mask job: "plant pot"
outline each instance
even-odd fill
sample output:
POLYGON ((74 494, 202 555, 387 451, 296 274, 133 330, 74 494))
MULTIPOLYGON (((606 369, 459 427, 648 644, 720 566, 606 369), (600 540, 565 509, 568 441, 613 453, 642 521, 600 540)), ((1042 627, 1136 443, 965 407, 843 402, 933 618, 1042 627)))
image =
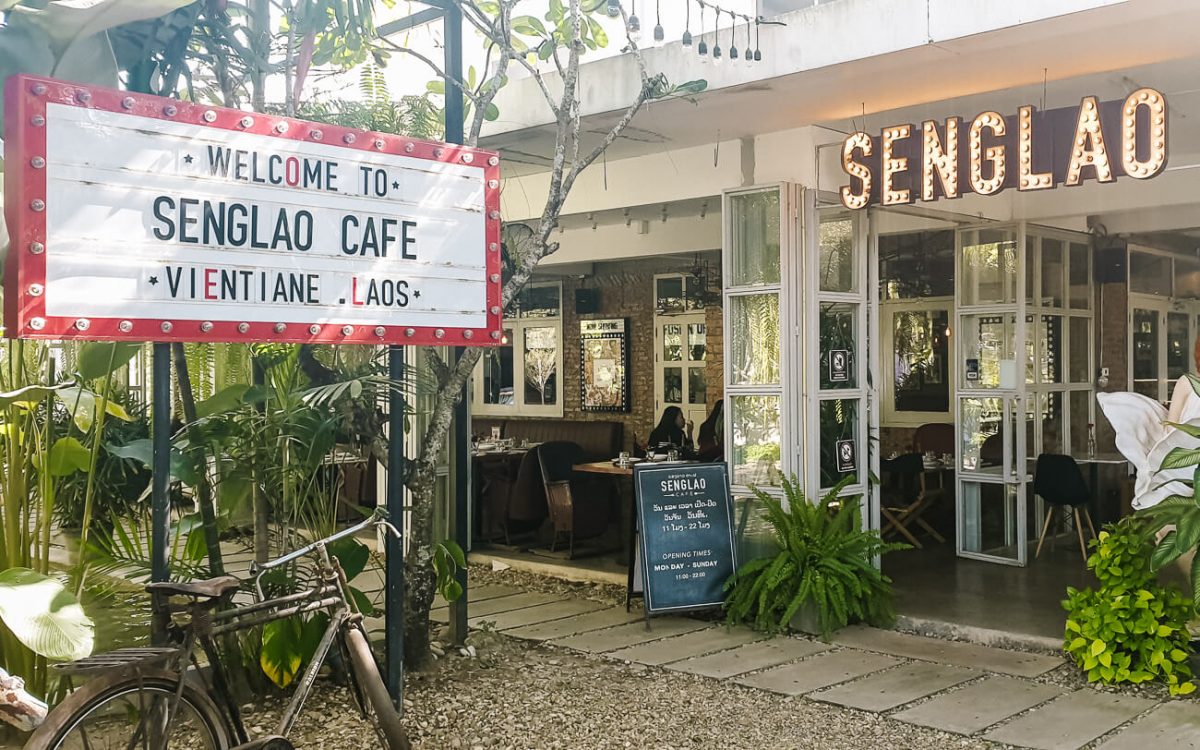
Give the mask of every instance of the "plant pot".
POLYGON ((820 623, 820 617, 818 607, 814 604, 809 602, 802 605, 793 616, 789 626, 791 630, 815 636, 821 635, 822 631, 820 623))

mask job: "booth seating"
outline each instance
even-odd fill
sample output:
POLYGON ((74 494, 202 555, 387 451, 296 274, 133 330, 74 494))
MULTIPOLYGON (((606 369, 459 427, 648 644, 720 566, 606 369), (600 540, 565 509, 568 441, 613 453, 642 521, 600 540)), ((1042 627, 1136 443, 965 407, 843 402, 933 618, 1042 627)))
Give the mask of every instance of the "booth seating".
MULTIPOLYGON (((476 479, 484 486, 481 500, 485 524, 484 537, 502 534, 504 543, 511 544, 512 535, 537 531, 549 515, 544 481, 536 450, 528 450, 519 460, 514 471, 477 463, 481 472, 489 472, 484 482, 482 477, 476 479)), ((532 443, 572 442, 579 446, 580 463, 615 458, 623 448, 623 426, 620 422, 547 419, 543 420, 495 420, 481 418, 472 420, 474 434, 490 436, 492 425, 500 426, 502 438, 513 439, 518 447, 526 440, 532 443)))
POLYGON ((919 454, 933 453, 937 456, 955 453, 955 429, 953 424, 937 423, 927 423, 918 428, 913 437, 913 451, 919 454))

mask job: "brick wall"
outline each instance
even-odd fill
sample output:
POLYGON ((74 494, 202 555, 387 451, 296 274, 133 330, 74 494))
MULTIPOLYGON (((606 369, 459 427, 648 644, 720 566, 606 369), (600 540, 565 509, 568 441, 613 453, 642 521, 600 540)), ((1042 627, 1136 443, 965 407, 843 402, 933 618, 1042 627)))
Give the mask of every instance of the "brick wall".
MULTIPOLYGON (((683 271, 688 264, 677 259, 658 259, 595 264, 594 273, 584 278, 570 277, 561 279, 563 295, 563 372, 561 382, 565 385, 563 418, 571 420, 614 421, 623 423, 626 449, 631 451, 634 434, 644 442, 660 416, 655 407, 654 275, 683 271), (631 411, 627 412, 591 412, 581 410, 581 386, 579 329, 581 319, 629 318, 631 411), (599 312, 580 316, 575 311, 575 290, 584 287, 599 290, 599 312)), ((707 398, 709 409, 723 396, 723 367, 722 316, 720 304, 713 304, 705 308, 707 331, 707 398)))

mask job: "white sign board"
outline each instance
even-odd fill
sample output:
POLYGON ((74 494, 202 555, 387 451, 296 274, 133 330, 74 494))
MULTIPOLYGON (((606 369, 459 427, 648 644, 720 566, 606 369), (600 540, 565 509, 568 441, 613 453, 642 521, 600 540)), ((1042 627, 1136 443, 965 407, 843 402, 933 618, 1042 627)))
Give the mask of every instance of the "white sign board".
POLYGON ((316 341, 345 343, 494 344, 500 329, 498 158, 492 152, 27 77, 14 77, 7 90, 6 205, 13 242, 6 279, 6 327, 23 337, 214 341, 316 341))

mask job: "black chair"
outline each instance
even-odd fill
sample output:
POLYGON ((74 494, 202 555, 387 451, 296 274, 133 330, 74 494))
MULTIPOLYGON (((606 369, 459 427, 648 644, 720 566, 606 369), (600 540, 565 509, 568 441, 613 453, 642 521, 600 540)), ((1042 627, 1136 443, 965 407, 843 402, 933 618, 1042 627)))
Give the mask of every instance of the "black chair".
POLYGON ((596 482, 577 476, 572 467, 584 461, 584 452, 578 444, 562 441, 543 443, 537 450, 553 532, 551 551, 555 551, 560 534, 568 537, 568 555, 573 559, 576 539, 584 539, 601 535, 608 529, 610 502, 597 488, 596 482))
POLYGON ((1081 552, 1085 562, 1088 556, 1080 514, 1080 509, 1094 538, 1096 534, 1089 509, 1092 499, 1092 494, 1077 463, 1071 456, 1058 454, 1041 454, 1037 459, 1034 480, 1034 492, 1051 506, 1047 513, 1035 555, 1035 559, 1039 556, 1055 512, 1061 509, 1064 514, 1069 507, 1072 511, 1081 552))
POLYGON ((945 543, 945 538, 923 519, 922 515, 932 507, 937 495, 926 492, 923 479, 924 465, 922 454, 909 453, 881 461, 881 514, 886 521, 881 530, 881 535, 887 535, 894 531, 902 536, 917 549, 924 548, 909 526, 915 523, 940 543, 945 543))

